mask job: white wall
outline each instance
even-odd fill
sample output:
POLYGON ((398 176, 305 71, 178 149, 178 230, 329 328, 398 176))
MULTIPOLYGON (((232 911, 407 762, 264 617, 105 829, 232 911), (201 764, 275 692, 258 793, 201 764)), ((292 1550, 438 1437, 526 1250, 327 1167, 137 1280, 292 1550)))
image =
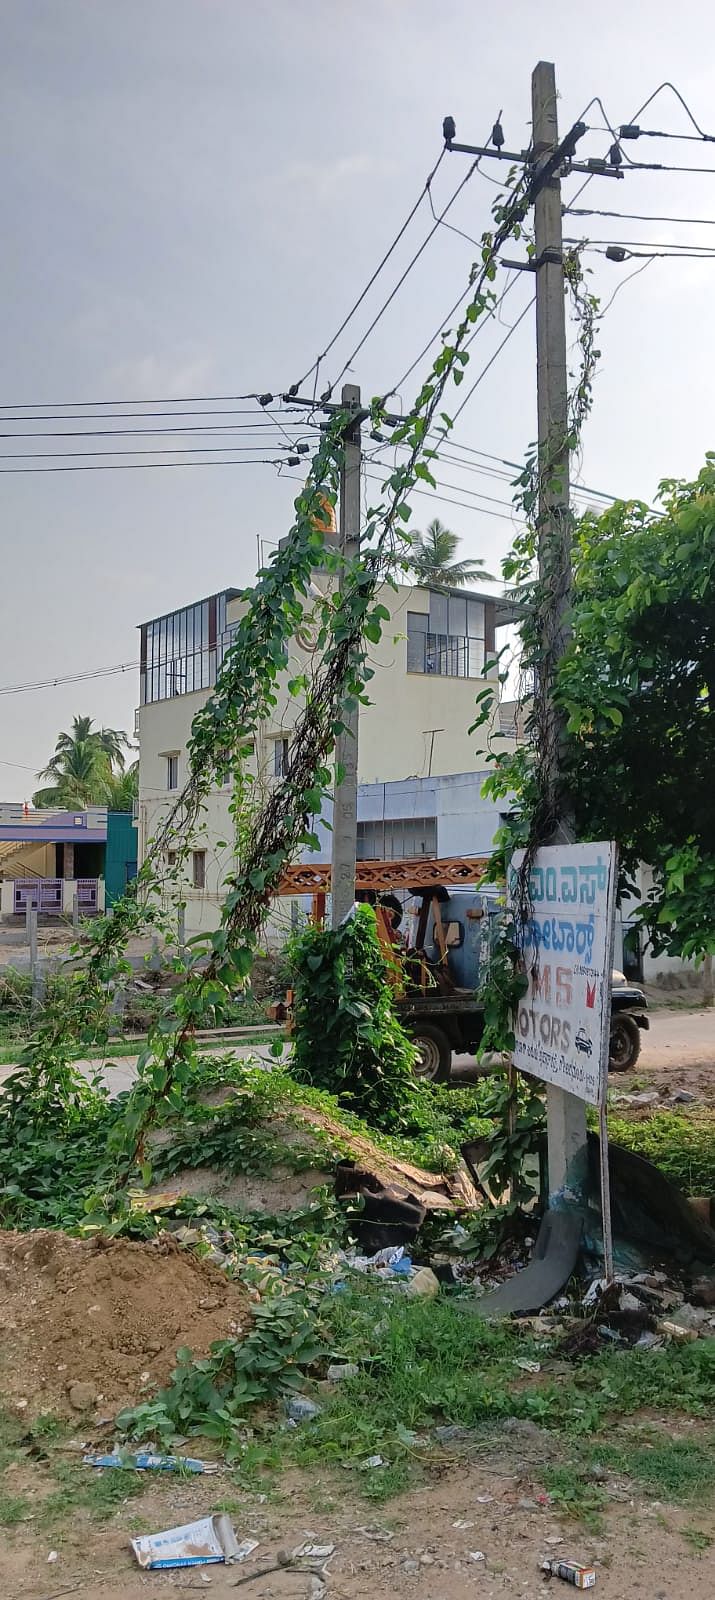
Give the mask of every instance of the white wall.
MULTIPOLYGON (((475 778, 474 768, 483 769, 488 730, 482 729, 472 736, 467 731, 476 716, 476 695, 484 688, 485 678, 465 679, 407 672, 407 610, 429 612, 429 591, 405 586, 396 592, 388 588, 379 597, 392 613, 379 645, 370 647, 370 663, 375 673, 368 686, 371 704, 359 710, 359 780, 362 785, 426 779, 426 775, 450 777, 441 801, 439 851, 446 853, 471 853, 488 849, 494 829, 478 796, 478 782, 471 783, 469 816, 463 816, 456 774, 475 778)), ((162 816, 181 789, 188 775, 187 748, 193 718, 209 697, 206 690, 140 707, 137 716, 140 747, 138 848, 140 864, 162 816), (178 791, 167 792, 167 755, 178 753, 178 791)), ((232 866, 232 826, 229 810, 229 788, 210 795, 194 845, 206 850, 206 891, 186 887, 186 927, 190 934, 217 926, 224 882, 232 866)), ((289 673, 278 686, 276 708, 259 733, 256 766, 270 784, 273 779, 274 738, 292 731, 302 703, 287 690, 287 677, 310 669, 314 657, 295 640, 291 648, 289 673)), ((227 604, 227 622, 238 621, 244 606, 239 599, 227 604)), ((494 747, 505 748, 505 742, 497 736, 494 747)))

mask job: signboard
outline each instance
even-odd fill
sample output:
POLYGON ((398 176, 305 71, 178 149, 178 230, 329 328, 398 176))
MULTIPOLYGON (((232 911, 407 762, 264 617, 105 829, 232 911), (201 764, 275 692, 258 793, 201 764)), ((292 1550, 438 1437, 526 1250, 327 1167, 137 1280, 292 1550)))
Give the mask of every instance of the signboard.
MULTIPOLYGON (((517 939, 523 950, 529 986, 518 1007, 515 1025, 514 1067, 571 1093, 593 1105, 602 1103, 607 1075, 612 957, 612 939, 616 884, 616 849, 612 842, 544 847, 537 852, 530 876, 530 917, 523 927, 517 920, 517 939)), ((508 875, 508 895, 513 912, 517 915, 517 874, 525 852, 514 853, 508 875)))

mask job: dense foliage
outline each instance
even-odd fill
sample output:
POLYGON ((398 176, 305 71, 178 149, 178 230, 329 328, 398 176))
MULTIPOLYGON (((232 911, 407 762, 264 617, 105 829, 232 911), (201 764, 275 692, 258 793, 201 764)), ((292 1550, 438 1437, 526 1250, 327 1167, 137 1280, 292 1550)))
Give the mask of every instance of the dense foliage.
POLYGON ((363 904, 336 931, 310 926, 295 942, 295 1043, 294 1072, 299 1079, 334 1093, 343 1105, 365 1116, 374 1126, 390 1131, 403 1129, 412 1121, 419 1096, 413 1073, 417 1053, 397 1019, 385 961, 377 935, 375 912, 363 904))
POLYGON ((715 716, 715 456, 711 456, 694 482, 666 481, 660 486, 656 516, 642 502, 617 503, 600 517, 588 515, 579 523, 574 546, 573 643, 559 671, 559 697, 568 715, 567 772, 581 837, 616 837, 626 869, 644 860, 654 868, 654 887, 645 917, 655 949, 687 957, 715 951, 715 716))

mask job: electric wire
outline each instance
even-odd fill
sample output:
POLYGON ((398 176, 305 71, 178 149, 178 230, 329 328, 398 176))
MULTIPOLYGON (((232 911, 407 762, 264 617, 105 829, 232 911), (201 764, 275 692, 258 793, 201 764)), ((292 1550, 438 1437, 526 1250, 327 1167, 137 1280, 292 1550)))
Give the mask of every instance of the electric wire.
POLYGON ((666 216, 655 214, 638 214, 596 209, 578 208, 570 205, 562 208, 564 215, 585 216, 595 216, 623 220, 633 220, 671 224, 706 225, 715 226, 715 218, 666 216))
POLYGON ((88 669, 77 673, 60 676, 55 676, 32 682, 26 682, 0 687, 0 695, 4 696, 37 691, 66 684, 106 677, 123 673, 129 670, 137 670, 140 662, 132 660, 107 667, 94 669, 88 669))
POLYGON ((460 182, 420 246, 413 256, 385 301, 327 391, 329 396, 344 376, 380 321, 409 275, 431 241, 449 210, 473 175, 478 166, 478 159, 472 165, 460 182))
POLYGON ((326 347, 313 363, 291 388, 299 390, 314 372, 316 379, 321 365, 357 311, 401 240, 425 197, 430 191, 430 187, 445 154, 446 146, 440 152, 438 159, 428 176, 418 198, 388 249, 362 291, 326 347))
POLYGON ((453 423, 464 409, 475 392, 503 350, 535 303, 536 297, 534 294, 524 307, 518 317, 479 374, 459 406, 455 411, 452 419, 453 423))

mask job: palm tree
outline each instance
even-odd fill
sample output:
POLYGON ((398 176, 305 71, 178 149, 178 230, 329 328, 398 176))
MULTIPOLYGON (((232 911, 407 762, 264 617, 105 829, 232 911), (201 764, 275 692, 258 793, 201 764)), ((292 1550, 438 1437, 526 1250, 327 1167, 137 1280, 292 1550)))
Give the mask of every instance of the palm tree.
POLYGON ((105 802, 109 811, 118 812, 131 812, 138 795, 139 763, 135 761, 121 773, 113 773, 105 784, 105 802))
POLYGON ((62 731, 58 736, 53 756, 38 777, 51 780, 49 785, 38 790, 33 797, 34 806, 40 808, 84 809, 87 805, 105 805, 111 785, 123 777, 125 764, 124 749, 131 748, 129 738, 123 731, 114 729, 95 729, 90 717, 74 717, 70 732, 62 731))
POLYGON ((435 518, 428 526, 424 533, 416 533, 413 537, 413 552, 410 564, 418 582, 434 588, 458 588, 472 583, 493 580, 480 560, 459 562, 454 560, 460 541, 457 535, 435 518))
POLYGON ((107 758, 111 766, 116 766, 123 771, 125 763, 124 750, 132 747, 125 731, 108 728, 94 729, 92 717, 74 716, 71 733, 61 732, 58 736, 54 755, 50 764, 71 751, 76 744, 91 740, 107 758))

